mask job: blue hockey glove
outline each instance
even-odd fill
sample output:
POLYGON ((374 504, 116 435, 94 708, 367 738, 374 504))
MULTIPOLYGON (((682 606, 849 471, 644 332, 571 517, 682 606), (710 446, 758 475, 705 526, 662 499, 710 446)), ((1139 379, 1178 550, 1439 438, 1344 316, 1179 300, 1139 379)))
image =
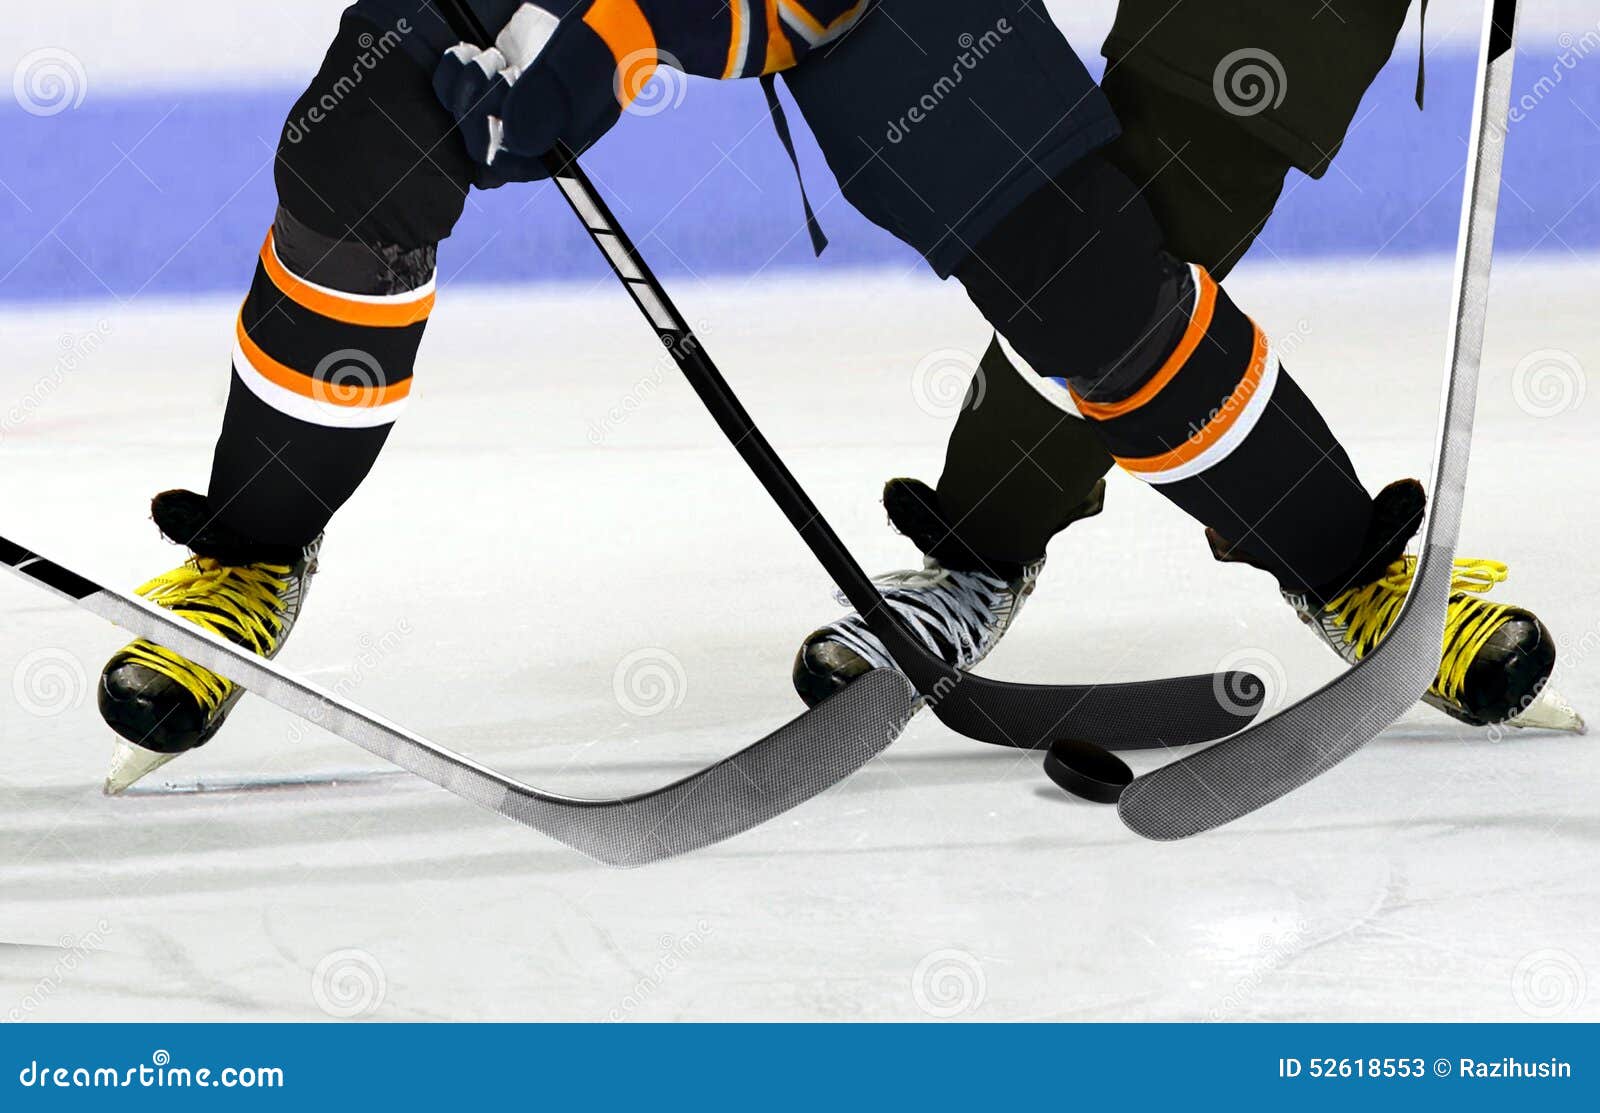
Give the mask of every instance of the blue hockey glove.
MULTIPOLYGON (((492 189, 508 182, 541 180, 549 175, 542 159, 561 141, 578 154, 600 139, 620 117, 618 62, 608 44, 578 14, 562 18, 535 4, 525 2, 487 50, 463 42, 447 51, 433 77, 436 95, 457 121, 471 157, 479 166, 477 185, 492 189)), ((640 58, 629 67, 654 69, 655 58, 640 58)))

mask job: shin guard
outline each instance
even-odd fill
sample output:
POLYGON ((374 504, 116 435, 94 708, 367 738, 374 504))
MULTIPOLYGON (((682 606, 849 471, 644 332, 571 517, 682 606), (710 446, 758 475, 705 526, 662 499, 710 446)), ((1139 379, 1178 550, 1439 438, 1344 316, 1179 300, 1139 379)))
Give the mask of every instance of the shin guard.
POLYGON ((1118 465, 1158 489, 1162 494, 1276 575, 1286 591, 1311 590, 1342 575, 1355 563, 1366 534, 1372 500, 1358 480, 1349 457, 1314 406, 1282 366, 1264 331, 1241 311, 1201 267, 1191 269, 1187 323, 1175 348, 1151 373, 1136 380, 1136 386, 1107 392, 1080 379, 1071 385, 1081 413, 1097 426, 1118 465))
POLYGON ((365 245, 330 241, 281 212, 262 249, 251 288, 236 323, 231 388, 223 428, 214 457, 210 493, 221 519, 239 532, 268 544, 302 544, 321 531, 369 472, 409 396, 417 351, 434 299, 431 250, 425 264, 407 263, 398 271, 376 267, 365 245))

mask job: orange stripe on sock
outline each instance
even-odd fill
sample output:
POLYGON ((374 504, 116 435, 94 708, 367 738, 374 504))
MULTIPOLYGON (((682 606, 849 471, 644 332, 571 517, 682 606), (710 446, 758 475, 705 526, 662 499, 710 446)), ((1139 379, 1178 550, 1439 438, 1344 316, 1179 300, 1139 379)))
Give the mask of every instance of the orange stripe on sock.
POLYGON ((614 87, 622 107, 626 108, 643 90, 659 63, 656 40, 651 25, 636 0, 597 0, 583 16, 583 21, 606 43, 618 65, 617 79, 614 87))
POLYGON ((1198 281, 1196 307, 1188 326, 1177 347, 1155 376, 1130 397, 1115 402, 1097 403, 1085 400, 1074 391, 1073 398, 1083 416, 1097 420, 1107 420, 1135 411, 1156 397, 1183 368, 1209 330, 1215 308, 1217 285, 1204 268, 1196 265, 1195 270, 1198 281))
POLYGON ((1192 461, 1210 448, 1228 431, 1247 409, 1260 384, 1265 371, 1269 347, 1264 333, 1259 327, 1255 327, 1251 362, 1244 376, 1213 418, 1198 432, 1170 451, 1153 457, 1137 458, 1114 457, 1118 464, 1126 470, 1137 475, 1147 475, 1169 471, 1192 461))
POLYGON ((289 272, 278 258, 274 246, 273 234, 269 231, 260 256, 264 269, 275 287, 288 298, 304 308, 321 316, 356 326, 390 328, 406 327, 428 319, 434 306, 435 295, 431 292, 422 297, 401 301, 366 301, 349 298, 310 284, 289 272))
POLYGON ((278 386, 321 403, 355 409, 369 409, 403 400, 409 395, 412 380, 408 378, 394 384, 368 387, 347 383, 325 383, 273 359, 248 335, 241 315, 237 322, 236 333, 239 346, 254 372, 278 386))

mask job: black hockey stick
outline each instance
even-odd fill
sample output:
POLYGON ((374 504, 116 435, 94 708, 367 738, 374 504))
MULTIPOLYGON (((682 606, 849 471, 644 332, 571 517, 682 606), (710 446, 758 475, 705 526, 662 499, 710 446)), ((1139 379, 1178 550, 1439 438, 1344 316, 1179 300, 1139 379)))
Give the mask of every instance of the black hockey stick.
POLYGON ((887 668, 870 672, 845 691, 728 758, 662 788, 612 800, 585 800, 539 791, 383 719, 336 694, 290 675, 280 666, 139 598, 113 591, 0 536, 0 561, 19 575, 140 636, 159 643, 289 711, 446 790, 544 834, 610 866, 639 866, 709 846, 766 822, 844 780, 893 743, 916 710, 917 694, 903 676, 887 668))
POLYGON ((1463 504, 1488 301, 1494 230, 1504 152, 1513 67, 1516 0, 1491 0, 1486 11, 1456 268, 1449 349, 1438 438, 1419 565, 1401 613, 1382 642, 1352 669, 1280 714, 1225 741, 1138 778, 1121 795, 1118 811, 1129 828, 1150 839, 1171 840, 1201 833, 1248 814, 1314 779, 1361 748, 1419 700, 1432 682, 1438 667, 1463 504))
MULTIPOLYGON (((842 591, 944 723, 966 736, 1000 745, 1040 750, 1062 734, 1089 739, 1114 749, 1180 745, 1223 737, 1247 725, 1258 711, 1265 688, 1250 674, 1238 672, 1106 685, 1030 685, 997 681, 956 670, 929 651, 898 617, 757 427, 570 151, 560 145, 544 159, 547 170, 718 425, 842 591)), ((486 49, 494 38, 464 0, 435 0, 460 39, 486 49)))

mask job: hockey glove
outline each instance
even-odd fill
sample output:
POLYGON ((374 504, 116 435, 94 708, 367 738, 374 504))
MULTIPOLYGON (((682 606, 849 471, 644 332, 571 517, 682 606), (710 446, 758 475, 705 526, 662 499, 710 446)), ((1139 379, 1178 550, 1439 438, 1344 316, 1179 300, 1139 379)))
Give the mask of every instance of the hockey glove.
POLYGON ((654 50, 637 52, 619 61, 606 41, 577 13, 564 19, 533 3, 523 3, 487 51, 465 42, 448 50, 433 76, 436 95, 457 121, 471 157, 478 164, 477 185, 491 189, 512 181, 535 181, 550 176, 541 159, 561 141, 578 154, 600 139, 618 120, 625 90, 640 90, 658 64, 654 50))

